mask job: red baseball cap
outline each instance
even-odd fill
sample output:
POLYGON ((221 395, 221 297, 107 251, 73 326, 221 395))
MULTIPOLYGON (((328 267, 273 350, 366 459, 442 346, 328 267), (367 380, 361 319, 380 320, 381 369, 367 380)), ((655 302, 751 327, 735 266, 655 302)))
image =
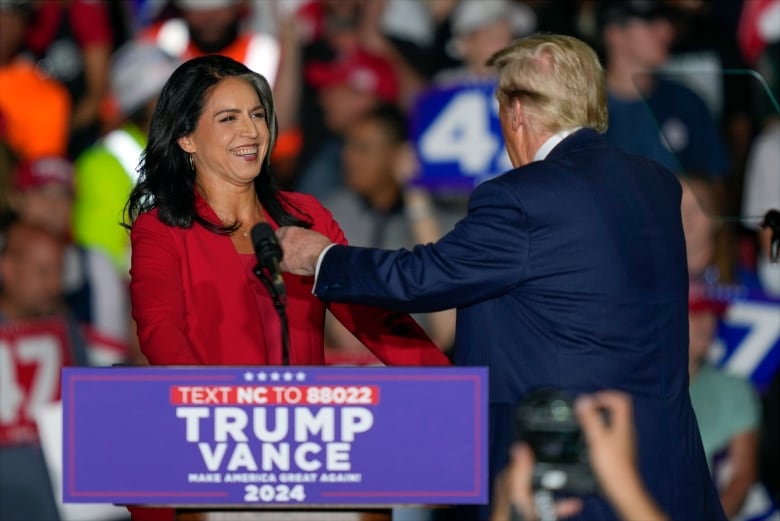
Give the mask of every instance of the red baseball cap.
POLYGON ((392 103, 397 101, 399 94, 399 87, 395 72, 391 64, 383 58, 361 51, 357 51, 331 62, 314 62, 307 65, 305 74, 307 79, 314 87, 321 88, 338 85, 345 85, 361 92, 367 92, 373 94, 381 100, 392 103))
POLYGON ((45 157, 30 161, 20 164, 16 170, 14 178, 14 185, 18 190, 23 191, 30 189, 53 184, 65 187, 71 193, 75 190, 74 171, 73 164, 65 158, 52 156, 53 157, 45 157))

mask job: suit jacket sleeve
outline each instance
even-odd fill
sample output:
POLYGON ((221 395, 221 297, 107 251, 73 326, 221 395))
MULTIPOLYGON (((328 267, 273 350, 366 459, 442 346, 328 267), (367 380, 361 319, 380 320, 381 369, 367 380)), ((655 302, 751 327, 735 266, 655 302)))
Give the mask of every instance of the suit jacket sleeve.
POLYGON ((185 336, 184 303, 185 294, 180 274, 181 256, 170 233, 169 227, 160 222, 154 214, 143 214, 135 221, 131 233, 132 252, 131 271, 131 292, 133 316, 136 322, 139 341, 142 351, 152 365, 193 365, 203 363, 194 356, 185 336))
POLYGON ((324 257, 316 281, 315 294, 324 300, 366 304, 407 312, 428 312, 470 305, 505 293, 517 286, 522 280, 528 256, 529 242, 529 223, 520 203, 500 178, 482 184, 473 192, 469 205, 468 215, 437 243, 417 246, 411 251, 403 250, 392 251, 339 245, 332 247, 324 257))
MULTIPOLYGON (((329 303, 328 308, 334 316, 338 320, 386 365, 449 365, 449 360, 431 340, 415 320, 406 313, 393 312, 383 308, 355 304, 329 303)), ((347 241, 342 231, 327 209, 320 207, 316 219, 316 228, 337 244, 346 245, 347 241)))

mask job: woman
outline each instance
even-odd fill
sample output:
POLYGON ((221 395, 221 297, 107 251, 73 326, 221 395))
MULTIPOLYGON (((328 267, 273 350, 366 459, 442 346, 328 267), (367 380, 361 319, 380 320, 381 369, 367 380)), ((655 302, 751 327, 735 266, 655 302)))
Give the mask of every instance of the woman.
MULTIPOLYGON (((238 62, 224 56, 210 55, 191 59, 177 68, 164 86, 151 121, 149 139, 140 168, 140 179, 126 206, 131 229, 131 298, 141 351, 152 365, 277 365, 283 363, 281 323, 269 293, 253 273, 257 261, 249 232, 256 223, 267 222, 273 227, 295 224, 312 228, 343 244, 346 239, 329 212, 310 196, 278 191, 273 186, 269 159, 278 132, 271 91, 266 79, 238 62)), ((329 310, 387 365, 448 365, 448 361, 410 316, 357 305, 329 304, 329 310)), ((299 365, 320 365, 324 363, 323 330, 326 304, 312 295, 313 278, 285 274, 289 328, 289 363, 299 365)), ((173 510, 130 508, 134 520, 174 519, 173 510)))
MULTIPOLYGON (((269 159, 278 132, 271 90, 265 78, 232 59, 211 54, 184 62, 171 76, 162 91, 151 124, 149 140, 140 169, 140 179, 128 202, 132 249, 131 278, 132 305, 141 348, 151 364, 180 365, 276 365, 282 363, 282 338, 280 321, 268 292, 253 273, 256 260, 249 231, 256 223, 267 222, 273 227, 295 224, 310 227, 343 244, 345 238, 328 211, 310 196, 274 190, 269 159)), ((368 307, 328 303, 330 311, 387 365, 445 365, 449 362, 409 316, 368 307)), ((290 364, 324 364, 323 327, 326 304, 312 296, 313 278, 286 275, 290 364)))
POLYGON ((723 217, 726 213, 724 209, 723 194, 713 182, 696 174, 678 175, 683 189, 681 205, 682 224, 685 238, 689 278, 691 286, 710 286, 714 289, 759 291, 761 286, 756 274, 746 263, 736 241, 734 223, 723 217))

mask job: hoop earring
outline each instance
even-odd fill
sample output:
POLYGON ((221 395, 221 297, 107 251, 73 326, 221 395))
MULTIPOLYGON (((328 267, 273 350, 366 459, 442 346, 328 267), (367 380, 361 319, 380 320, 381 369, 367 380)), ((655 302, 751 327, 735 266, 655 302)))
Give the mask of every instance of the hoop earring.
POLYGON ((194 162, 192 154, 187 154, 187 159, 191 170, 193 171, 195 170, 194 166, 194 162))

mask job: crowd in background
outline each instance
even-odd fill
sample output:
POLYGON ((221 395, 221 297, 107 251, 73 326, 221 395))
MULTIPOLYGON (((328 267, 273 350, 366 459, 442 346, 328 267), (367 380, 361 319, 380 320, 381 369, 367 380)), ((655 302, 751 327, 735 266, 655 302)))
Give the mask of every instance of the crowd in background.
MULTIPOLYGON (((118 362, 145 363, 136 346, 128 296, 129 236, 122 223, 124 206, 136 179, 156 97, 173 69, 188 58, 211 53, 227 54, 265 76, 272 85, 280 133, 270 164, 279 186, 315 195, 333 214, 352 244, 396 249, 439 239, 465 213, 466 194, 441 196, 411 181, 418 174, 410 123, 418 96, 428 90, 494 80, 484 61, 515 38, 539 31, 574 35, 593 45, 603 59, 609 93, 609 138, 626 149, 664 164, 679 176, 686 189, 682 204, 692 295, 699 297, 708 286, 738 288, 780 298, 780 267, 769 264, 770 236, 758 226, 765 211, 780 207, 780 4, 777 0, 557 1, 543 0, 129 0, 120 2, 0 0, 0 214, 3 230, 0 246, 0 324, 52 316, 67 316, 79 354, 64 356, 69 362, 96 365, 118 362)), ((760 478, 778 500, 780 496, 780 382, 777 374, 761 396, 745 381, 733 383, 696 363, 691 366, 692 393, 708 456, 717 461, 728 448, 734 456, 730 478, 721 478, 722 499, 727 515, 734 516, 743 508, 753 483, 760 478), (709 390, 730 387, 734 391, 717 400, 709 390)), ((691 359, 701 362, 715 341, 713 326, 722 310, 711 302, 691 297, 691 359)), ((333 362, 374 363, 367 351, 333 319, 325 327, 333 362)), ((440 348, 448 353, 454 337, 454 309, 416 317, 440 348)), ((4 433, 3 450, 13 440, 4 433)))

